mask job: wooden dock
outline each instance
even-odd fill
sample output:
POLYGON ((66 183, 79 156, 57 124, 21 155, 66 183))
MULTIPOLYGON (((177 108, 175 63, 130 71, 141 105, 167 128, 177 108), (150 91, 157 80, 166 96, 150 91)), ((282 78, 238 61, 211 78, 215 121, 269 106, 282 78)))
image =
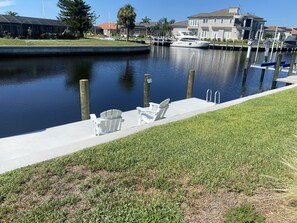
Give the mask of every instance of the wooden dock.
POLYGON ((289 84, 297 84, 297 75, 290 75, 292 76, 288 76, 284 78, 278 78, 277 81, 280 82, 286 83, 289 84))

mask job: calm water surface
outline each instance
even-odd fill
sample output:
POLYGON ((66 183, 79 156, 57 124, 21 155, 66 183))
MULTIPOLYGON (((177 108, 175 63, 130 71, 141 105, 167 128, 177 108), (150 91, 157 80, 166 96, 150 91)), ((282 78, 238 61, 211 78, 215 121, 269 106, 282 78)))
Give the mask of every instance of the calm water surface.
MULTIPOLYGON (((242 86, 243 71, 246 52, 174 48, 154 46, 149 54, 142 55, 120 56, 60 57, 12 59, 0 59, 0 137, 4 137, 36 131, 50 127, 80 120, 79 79, 88 78, 90 82, 90 112, 98 114, 106 109, 116 108, 127 111, 143 105, 143 76, 147 73, 152 75, 151 94, 151 101, 159 102, 168 97, 173 101, 184 99, 186 94, 187 74, 190 69, 196 69, 195 83, 193 96, 198 98, 205 99, 207 89, 218 90, 221 94, 221 102, 229 101, 244 96, 254 94, 271 89, 273 71, 266 72, 264 83, 260 83, 260 70, 250 68, 244 90, 242 86)), ((289 61, 291 54, 284 54, 284 60, 289 61)), ((262 61, 264 56, 261 52, 257 60, 262 61)), ((278 88, 285 85, 278 82, 278 88)), ((279 76, 286 76, 282 72, 279 76)), ((253 52, 250 58, 254 58, 253 52)))

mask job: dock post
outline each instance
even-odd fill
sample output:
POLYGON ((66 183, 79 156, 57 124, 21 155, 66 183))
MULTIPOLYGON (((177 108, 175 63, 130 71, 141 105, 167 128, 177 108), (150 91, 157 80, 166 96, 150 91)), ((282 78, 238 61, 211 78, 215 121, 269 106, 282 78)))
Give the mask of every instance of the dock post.
POLYGON ((290 65, 288 73, 288 76, 292 75, 293 69, 295 63, 296 57, 296 52, 294 52, 291 56, 290 65))
POLYGON ((242 82, 241 91, 240 97, 243 97, 245 89, 246 82, 248 69, 249 59, 250 61, 250 55, 252 47, 252 41, 249 41, 248 44, 248 49, 246 58, 244 68, 243 78, 242 82))
POLYGON ((150 96, 150 85, 152 81, 151 76, 150 74, 144 74, 144 107, 148 107, 149 106, 150 96))
POLYGON ((282 54, 281 53, 277 56, 277 60, 275 69, 273 79, 272 85, 272 89, 275 89, 276 87, 277 81, 276 81, 278 77, 280 69, 280 66, 282 58, 282 54))
POLYGON ((193 90, 194 80, 195 74, 195 70, 190 70, 188 74, 188 82, 187 87, 186 98, 192 98, 193 96, 193 90))
MULTIPOLYGON (((271 42, 268 41, 264 42, 265 47, 264 62, 267 62, 268 60, 269 51, 270 47, 270 43, 271 42)), ((266 69, 262 69, 261 73, 260 84, 260 88, 262 88, 262 86, 265 74, 266 69)))
POLYGON ((82 120, 86 120, 89 119, 90 111, 89 106, 89 84, 87 79, 82 79, 79 81, 80 89, 80 94, 81 112, 81 116, 82 120))

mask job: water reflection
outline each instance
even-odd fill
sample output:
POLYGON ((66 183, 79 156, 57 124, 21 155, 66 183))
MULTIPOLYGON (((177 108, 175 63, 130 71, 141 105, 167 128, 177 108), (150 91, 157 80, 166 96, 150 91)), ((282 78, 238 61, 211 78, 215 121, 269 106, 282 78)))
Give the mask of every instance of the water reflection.
MULTIPOLYGON (((0 59, 0 101, 1 105, 0 126, 0 137, 34 131, 44 128, 80 120, 79 90, 78 85, 80 79, 89 78, 90 86, 90 102, 91 112, 97 114, 112 107, 127 111, 143 104, 143 74, 151 74, 152 80, 150 97, 152 101, 159 102, 168 97, 173 101, 184 99, 186 91, 188 71, 193 68, 196 74, 193 92, 194 97, 205 99, 207 89, 217 90, 221 91, 221 101, 224 102, 261 91, 270 90, 274 72, 266 71, 265 76, 261 79, 261 70, 250 68, 246 77, 243 91, 243 75, 246 52, 217 50, 207 50, 160 47, 152 47, 151 53, 146 55, 64 57, 4 59, 0 59)), ((265 56, 260 53, 258 57, 261 61, 265 56)), ((291 55, 284 55, 284 60, 288 60, 291 55)), ((278 82, 279 87, 284 86, 278 82)), ((281 73, 280 77, 286 75, 281 73)))
POLYGON ((92 72, 93 62, 94 61, 85 59, 83 60, 77 61, 77 63, 73 63, 69 64, 69 66, 66 78, 65 85, 67 87, 79 89, 79 80, 83 79, 87 79, 90 81, 92 81, 92 72))
POLYGON ((126 63, 125 69, 123 73, 119 76, 119 81, 120 85, 124 90, 129 92, 130 91, 133 89, 134 83, 134 70, 132 66, 131 64, 130 66, 130 60, 127 60, 126 63))

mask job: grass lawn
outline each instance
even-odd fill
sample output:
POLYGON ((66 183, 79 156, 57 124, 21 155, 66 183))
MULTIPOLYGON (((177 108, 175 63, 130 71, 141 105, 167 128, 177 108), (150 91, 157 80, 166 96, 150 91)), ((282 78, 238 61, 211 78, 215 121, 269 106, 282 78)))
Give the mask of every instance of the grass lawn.
MULTIPOLYGON (((286 213, 286 202, 273 190, 283 187, 283 183, 292 181, 287 167, 281 163, 282 158, 286 158, 290 150, 294 145, 297 122, 297 88, 251 101, 225 109, 204 114, 185 120, 151 128, 125 138, 84 150, 74 154, 20 169, 0 175, 0 222, 158 222, 223 222, 226 211, 240 204, 250 203, 262 214, 268 222, 296 222, 293 216, 286 213)), ((234 210, 248 209, 240 207, 234 210)), ((243 206, 253 210, 249 205, 243 206)))
POLYGON ((137 44, 137 43, 122 41, 113 41, 96 39, 88 38, 76 40, 39 40, 27 39, 10 39, 0 38, 0 46, 138 46, 142 44, 137 44))

